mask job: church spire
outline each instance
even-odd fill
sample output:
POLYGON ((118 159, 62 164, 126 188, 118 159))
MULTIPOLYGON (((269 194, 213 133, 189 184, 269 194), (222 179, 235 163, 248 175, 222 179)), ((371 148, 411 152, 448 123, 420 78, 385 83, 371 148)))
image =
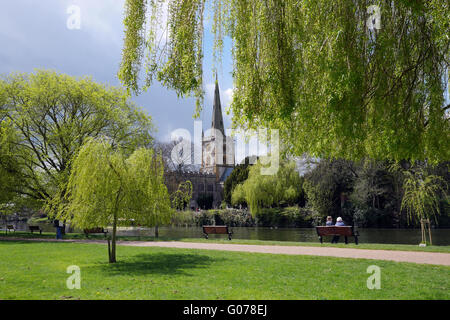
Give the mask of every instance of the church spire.
POLYGON ((211 127, 218 130, 223 134, 221 135, 225 136, 224 131, 223 117, 221 108, 220 95, 218 82, 217 77, 217 72, 216 74, 215 88, 214 99, 213 110, 212 119, 212 123, 211 127))

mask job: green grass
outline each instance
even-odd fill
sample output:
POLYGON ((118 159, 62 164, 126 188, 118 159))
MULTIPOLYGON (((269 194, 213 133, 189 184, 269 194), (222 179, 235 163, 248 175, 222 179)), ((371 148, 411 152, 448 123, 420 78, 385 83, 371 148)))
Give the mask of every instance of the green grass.
MULTIPOLYGON (((386 244, 362 243, 356 245, 349 240, 349 244, 345 245, 344 243, 332 244, 329 242, 325 242, 321 244, 318 242, 299 242, 277 241, 250 240, 244 239, 234 239, 230 242, 226 236, 218 236, 212 235, 210 239, 207 240, 203 238, 176 238, 160 237, 156 239, 152 236, 143 236, 139 237, 133 236, 119 236, 118 239, 122 241, 180 241, 189 242, 212 243, 240 244, 259 245, 271 245, 294 246, 306 246, 351 248, 360 249, 387 250, 413 251, 426 252, 437 252, 450 253, 450 246, 435 246, 419 247, 418 245, 386 244)), ((32 238, 55 239, 55 233, 32 234, 28 232, 12 232, 7 235, 8 238, 16 237, 21 238, 32 238)), ((64 236, 64 239, 81 239, 86 240, 85 235, 80 233, 71 233, 64 236)), ((104 235, 94 235, 89 235, 89 239, 98 240, 105 239, 104 235)), ((5 237, 5 233, 0 233, 0 238, 5 237)))
POLYGON ((25 241, 0 241, 0 299, 446 299, 450 299, 450 267, 372 260, 306 256, 297 256, 167 248, 118 247, 118 264, 107 264, 107 249, 105 245, 74 243, 49 243, 25 241), (369 275, 365 272, 370 264, 381 267, 381 290, 367 290, 366 282, 369 275), (67 268, 71 265, 78 265, 81 269, 81 290, 66 289, 67 268))

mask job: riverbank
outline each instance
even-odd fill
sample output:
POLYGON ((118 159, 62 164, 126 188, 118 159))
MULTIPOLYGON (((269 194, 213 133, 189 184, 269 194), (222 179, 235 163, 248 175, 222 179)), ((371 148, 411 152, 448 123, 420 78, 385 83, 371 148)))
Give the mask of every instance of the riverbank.
MULTIPOLYGON (((117 241, 136 241, 145 242, 166 241, 200 243, 233 244, 273 246, 296 246, 319 247, 346 248, 359 249, 382 250, 410 251, 423 252, 433 252, 450 253, 450 246, 434 246, 420 247, 416 245, 388 244, 365 243, 356 245, 353 243, 345 244, 343 243, 333 244, 325 242, 322 244, 314 242, 301 242, 279 241, 272 241, 237 239, 230 241, 226 239, 215 239, 193 238, 188 238, 160 237, 156 238, 152 236, 143 236, 139 237, 131 236, 118 236, 117 241)), ((51 240, 55 240, 55 234, 45 232, 41 235, 24 232, 12 232, 7 235, 0 235, 0 240, 51 240)), ((88 239, 84 234, 78 233, 71 233, 64 236, 64 240, 83 240, 101 241, 106 238, 101 235, 90 235, 88 239)))

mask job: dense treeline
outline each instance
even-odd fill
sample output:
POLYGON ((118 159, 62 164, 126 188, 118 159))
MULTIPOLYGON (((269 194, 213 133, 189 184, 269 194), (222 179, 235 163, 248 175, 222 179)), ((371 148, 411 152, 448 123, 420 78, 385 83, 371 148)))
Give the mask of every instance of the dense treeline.
MULTIPOLYGON (((249 169, 248 179, 239 183, 233 183, 229 181, 224 185, 227 192, 232 194, 232 200, 226 203, 238 207, 248 207, 254 216, 261 212, 269 212, 281 219, 280 209, 290 206, 297 206, 304 209, 305 220, 312 225, 323 224, 326 216, 331 215, 335 219, 341 215, 347 224, 356 224, 363 227, 400 227, 417 226, 420 222, 417 216, 409 214, 404 205, 406 181, 415 182, 419 184, 431 177, 436 185, 436 191, 432 196, 437 206, 435 212, 428 212, 435 209, 427 205, 430 200, 424 199, 426 215, 432 217, 432 223, 441 227, 450 227, 449 208, 449 199, 446 191, 450 180, 447 162, 433 167, 426 164, 417 162, 413 164, 406 161, 395 163, 387 161, 379 161, 367 160, 356 162, 338 159, 339 160, 321 160, 315 168, 302 177, 298 175, 294 162, 282 161, 279 172, 273 176, 262 176, 259 171, 260 163, 249 169)), ((412 190, 420 193, 414 196, 420 199, 424 197, 420 190, 412 190)), ((237 179, 231 175, 228 179, 237 179)), ((291 220, 287 225, 292 225, 291 220)))
POLYGON ((310 209, 297 207, 273 208, 262 208, 257 214, 253 216, 248 209, 228 209, 202 210, 198 212, 190 211, 178 211, 173 215, 171 223, 176 226, 190 226, 217 225, 225 225, 233 227, 312 227, 314 223, 310 209))

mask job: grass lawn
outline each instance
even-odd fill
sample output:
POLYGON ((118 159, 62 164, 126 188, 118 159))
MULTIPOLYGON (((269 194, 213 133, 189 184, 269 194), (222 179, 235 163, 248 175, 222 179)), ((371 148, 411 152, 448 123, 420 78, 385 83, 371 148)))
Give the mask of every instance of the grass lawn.
MULTIPOLYGON (((139 237, 133 236, 119 236, 117 240, 126 241, 182 241, 186 242, 215 243, 238 244, 263 245, 299 246, 315 246, 319 247, 324 246, 346 248, 384 250, 418 251, 427 252, 437 252, 450 253, 450 246, 435 246, 419 247, 418 245, 386 244, 362 243, 358 245, 351 243, 352 238, 349 239, 349 244, 345 245, 342 238, 340 244, 332 244, 327 240, 331 239, 325 239, 323 244, 316 242, 299 242, 277 241, 250 240, 244 239, 234 239, 230 242, 225 236, 215 235, 210 235, 210 239, 198 238, 174 238, 160 237, 155 239, 153 236, 143 236, 139 237)), ((55 233, 32 234, 28 232, 18 232, 9 232, 7 237, 30 238, 36 238, 55 239, 55 233)), ((85 235, 80 233, 71 233, 64 236, 64 239, 86 239, 85 235)), ((89 235, 89 239, 99 240, 106 238, 102 235, 94 235, 89 235)), ((5 233, 0 233, 0 238, 5 237, 5 233)))
POLYGON ((168 248, 118 247, 118 264, 107 264, 107 248, 103 245, 75 243, 53 243, 14 241, 0 241, 0 299, 189 299, 450 299, 450 267, 370 260, 307 256, 296 256, 168 248), (69 265, 78 265, 81 269, 81 290, 70 290, 66 288, 66 280, 70 275, 65 272, 69 265), (381 267, 381 290, 368 290, 365 283, 370 275, 365 272, 370 264, 381 267))

